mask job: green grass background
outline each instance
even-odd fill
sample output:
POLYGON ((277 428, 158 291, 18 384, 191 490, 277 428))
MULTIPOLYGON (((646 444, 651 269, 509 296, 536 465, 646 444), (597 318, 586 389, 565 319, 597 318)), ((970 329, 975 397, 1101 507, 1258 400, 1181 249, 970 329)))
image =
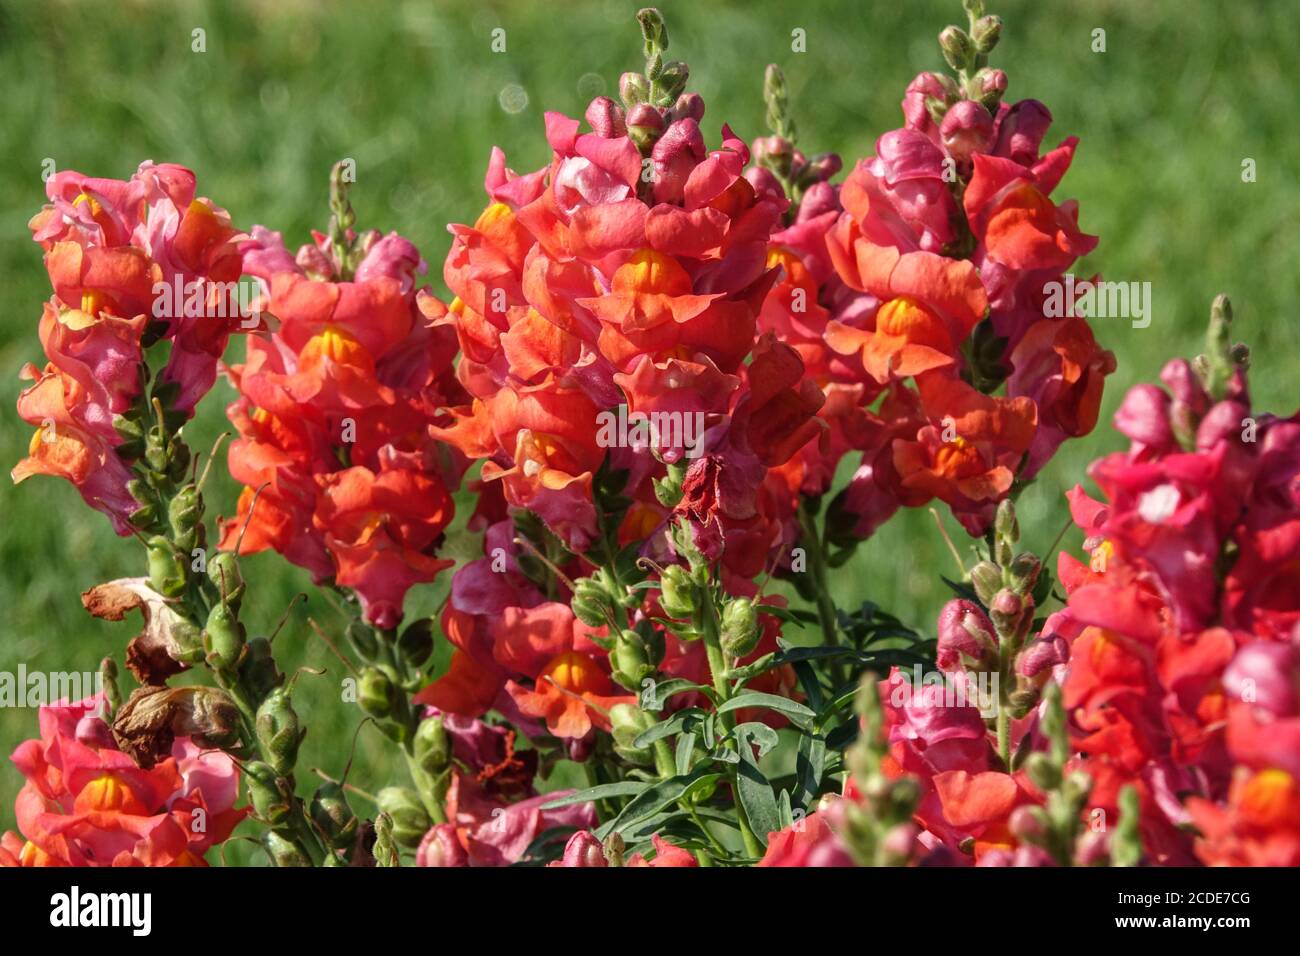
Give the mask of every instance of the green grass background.
MULTIPOLYGON (((0 6, 0 72, 5 82, 0 139, 0 383, 11 410, 22 362, 42 360, 35 331, 48 285, 25 223, 43 202, 42 163, 125 179, 144 158, 182 163, 197 171, 201 191, 229 209, 238 225, 261 223, 283 231, 292 246, 326 223, 326 175, 333 161, 353 156, 359 175, 352 197, 362 226, 399 230, 420 244, 440 289, 440 264, 450 242, 444 223, 472 221, 483 204, 482 171, 492 143, 502 145, 514 169, 531 170, 549 159, 540 119, 545 108, 580 116, 591 95, 615 92, 619 73, 642 65, 633 2, 185 3, 4 1, 0 6), (505 111, 499 94, 512 83, 528 94, 523 110, 505 111), (491 53, 491 32, 506 29, 507 52, 491 53), (191 52, 193 29, 206 30, 206 53, 191 52)), ((1067 446, 1023 499, 1022 524, 1029 546, 1046 548, 1067 517, 1060 497, 1094 457, 1123 446, 1108 418, 1129 384, 1154 378, 1167 357, 1197 352, 1210 299, 1221 290, 1234 297, 1239 335, 1254 347, 1256 407, 1288 413, 1294 400, 1300 141, 1295 132, 1300 27, 1291 3, 1202 0, 1000 0, 990 5, 1007 23, 992 62, 1010 75, 1010 98, 1037 97, 1056 117, 1049 141, 1077 133, 1083 144, 1057 197, 1078 197, 1084 230, 1102 236, 1098 250, 1074 271, 1152 284, 1154 321, 1139 331, 1122 319, 1096 322, 1098 339, 1117 354, 1120 370, 1109 380, 1102 424, 1093 435, 1067 446), (1244 158, 1257 161, 1257 182, 1241 182, 1244 158), (1091 51, 1095 29, 1105 29, 1106 53, 1091 51)), ((878 134, 900 125, 899 99, 913 74, 942 66, 934 36, 948 22, 966 22, 958 0, 849 0, 796 4, 776 0, 728 3, 664 0, 674 56, 685 59, 708 106, 704 127, 712 145, 724 120, 747 139, 762 133, 761 71, 768 61, 784 65, 804 148, 868 155, 878 134), (807 53, 790 52, 794 28, 806 30, 807 53)), ((99 581, 142 572, 141 548, 120 538, 63 483, 39 477, 17 488, 0 481, 0 669, 83 670, 120 651, 134 629, 90 620, 77 593, 99 581)), ((835 577, 834 598, 846 607, 870 597, 924 630, 930 628, 954 568, 927 513, 900 515, 835 577)), ((300 681, 299 709, 311 726, 300 765, 338 772, 346 761, 358 715, 339 701, 337 663, 311 634, 299 609, 276 643, 282 662, 331 668, 330 677, 300 681)), ((245 617, 258 632, 270 628, 307 578, 272 554, 245 564, 253 586, 245 617)), ((361 733, 353 779, 375 788, 402 775, 378 734, 361 733)), ((206 450, 221 430, 232 389, 223 380, 187 430, 193 448, 206 450)), ((11 411, 0 415, 0 460, 8 468, 24 454, 31 430, 11 411)), ((34 710, 0 710, 0 752, 36 731, 34 710)), ((5 761, 0 766, 0 829, 13 826, 12 801, 22 778, 5 761)), ((208 495, 214 511, 230 514, 237 492, 222 468, 208 495)), ((435 608, 446 581, 412 594, 411 614, 435 608)), ((457 557, 474 554, 475 541, 460 533, 449 544, 457 557)), ((328 624, 332 612, 315 597, 307 610, 328 624)))

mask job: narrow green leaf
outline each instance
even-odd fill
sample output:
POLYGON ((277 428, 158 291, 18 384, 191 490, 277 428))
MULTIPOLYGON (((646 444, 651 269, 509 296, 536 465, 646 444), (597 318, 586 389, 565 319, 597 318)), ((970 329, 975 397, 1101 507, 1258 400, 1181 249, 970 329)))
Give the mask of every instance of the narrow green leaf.
POLYGON ((792 716, 811 719, 816 717, 816 713, 804 705, 790 699, 776 695, 752 691, 743 693, 725 702, 718 707, 718 713, 724 713, 747 707, 759 707, 774 710, 792 716))

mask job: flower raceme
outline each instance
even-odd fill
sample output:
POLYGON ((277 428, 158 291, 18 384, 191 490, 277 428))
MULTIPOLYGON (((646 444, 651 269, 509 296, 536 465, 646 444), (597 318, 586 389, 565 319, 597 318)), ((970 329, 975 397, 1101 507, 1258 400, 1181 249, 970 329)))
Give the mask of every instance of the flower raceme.
MULTIPOLYGON (((757 316, 780 270, 769 259, 768 238, 787 204, 780 194, 756 189, 743 175, 749 150, 724 126, 722 149, 707 151, 700 125, 705 106, 698 96, 684 93, 671 108, 640 103, 628 108, 597 97, 585 113, 591 133, 570 117, 547 113, 546 134, 554 156, 548 168, 520 176, 506 168, 504 154, 494 149, 485 184, 491 202, 472 227, 456 226, 443 275, 456 297, 448 308, 426 297, 421 306, 435 323, 455 328, 463 356, 457 373, 472 402, 453 411, 455 422, 437 434, 470 457, 484 459, 483 480, 500 483, 509 506, 533 510, 571 550, 582 554, 599 534, 593 481, 602 468, 629 473, 625 493, 635 501, 618 536, 642 537, 669 517, 652 484, 690 451, 691 468, 731 467, 759 475, 787 460, 818 432, 814 417, 823 400, 815 388, 800 386, 803 368, 796 349, 758 336, 757 316), (629 415, 689 417, 707 423, 699 444, 687 449, 682 429, 672 436, 653 434, 646 444, 608 448, 601 442, 598 417, 624 404, 629 415)), ((759 516, 751 503, 738 516, 746 522, 759 516)))
POLYGON ((138 408, 147 383, 147 354, 155 341, 167 340, 171 350, 153 393, 182 422, 214 382, 218 363, 231 333, 257 326, 257 316, 243 315, 236 294, 240 270, 237 242, 241 236, 224 210, 196 194, 195 175, 183 166, 144 162, 129 181, 91 178, 70 170, 54 174, 46 184, 49 203, 28 223, 34 239, 45 249, 45 266, 54 294, 44 307, 39 333, 48 363, 42 369, 28 363, 21 376, 33 382, 18 399, 20 417, 37 427, 27 457, 12 470, 15 482, 40 473, 71 480, 90 506, 107 514, 120 535, 131 531, 130 516, 141 506, 129 489, 132 462, 141 455, 138 426, 131 435, 122 416, 153 420, 153 408, 138 408))
POLYGON ((346 271, 336 242, 322 235, 291 256, 278 234, 257 226, 241 245, 244 271, 266 283, 268 309, 280 322, 276 332, 248 338, 246 361, 229 369, 240 396, 228 411, 239 432, 229 452, 231 474, 245 485, 236 516, 225 522, 220 546, 250 554, 270 547, 311 572, 317 582, 329 580, 358 594, 368 621, 382 628, 393 628, 401 618, 405 594, 413 584, 430 581, 451 563, 434 554, 455 509, 448 490, 457 485, 464 462, 431 435, 442 408, 462 395, 451 370, 456 341, 448 328, 430 326, 415 308, 417 276, 425 267, 414 245, 396 234, 348 236, 358 262, 346 271))

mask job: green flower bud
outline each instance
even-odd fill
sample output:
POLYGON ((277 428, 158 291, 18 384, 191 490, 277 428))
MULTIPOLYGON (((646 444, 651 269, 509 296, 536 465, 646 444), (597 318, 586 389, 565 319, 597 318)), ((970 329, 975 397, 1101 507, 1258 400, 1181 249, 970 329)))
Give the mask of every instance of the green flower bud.
POLYGON ((418 725, 413 743, 414 755, 417 765, 426 773, 434 777, 441 773, 451 764, 451 745, 442 716, 427 718, 418 725))
POLYGON ((658 83, 662 91, 661 102, 664 105, 674 102, 680 94, 684 91, 688 81, 689 71, 687 64, 677 61, 671 61, 665 64, 658 78, 658 83))
POLYGON ((751 600, 747 598, 735 598, 727 604, 722 614, 720 642, 723 651, 734 657, 742 657, 754 650, 759 638, 759 629, 756 610, 751 600))
POLYGON ((1018 541, 1020 536, 1020 530, 1014 504, 1008 497, 1000 502, 996 512, 994 525, 997 536, 1011 543, 1018 541))
POLYGON ((280 777, 269 764, 259 761, 245 763, 243 777, 256 818, 270 826, 278 826, 288 819, 292 800, 292 793, 288 791, 287 782, 280 777))
POLYGON ((974 589, 981 602, 987 607, 992 601, 994 596, 1003 585, 1002 573, 998 566, 989 561, 980 561, 971 571, 971 582, 974 589))
POLYGON ((392 818, 392 837, 398 844, 409 849, 415 849, 431 826, 430 819, 417 794, 412 790, 402 787, 391 786, 383 789, 377 794, 377 802, 380 810, 392 818))
POLYGON ((949 26, 940 33, 938 40, 945 59, 952 69, 959 72, 966 70, 970 66, 975 54, 975 46, 970 36, 963 30, 955 26, 949 26))
POLYGON ((148 540, 148 562, 150 585, 154 590, 167 597, 177 597, 185 592, 187 578, 185 565, 181 556, 167 539, 158 534, 148 540))
POLYGON ((116 711, 121 706, 122 698, 117 682, 118 670, 116 663, 112 657, 104 657, 101 662, 100 671, 101 684, 104 689, 108 705, 111 711, 116 711))
POLYGON ((981 16, 974 24, 971 37, 977 52, 982 55, 986 55, 994 49, 999 39, 1003 24, 1000 17, 993 15, 981 16))
POLYGON ((283 688, 277 688, 266 697, 257 710, 255 727, 259 742, 268 757, 268 761, 277 774, 285 777, 291 772, 296 761, 298 749, 306 730, 300 727, 298 717, 292 706, 289 693, 283 688))
POLYGON ((275 831, 267 831, 262 835, 261 842, 276 867, 309 867, 313 864, 300 847, 275 831))
POLYGON ((1034 752, 1027 757, 1024 764, 1024 768, 1029 778, 1040 790, 1047 791, 1054 790, 1061 782, 1061 771, 1046 753, 1034 752))
POLYGON ((652 715, 631 704, 621 703, 610 708, 609 714, 615 751, 619 756, 631 763, 642 766, 652 765, 655 761, 651 748, 636 748, 633 743, 639 735, 654 725, 655 720, 652 715))
POLYGON ((649 663, 644 643, 639 634, 630 630, 623 630, 617 638, 609 656, 614 680, 627 689, 635 690, 639 688, 642 680, 654 673, 655 667, 649 663))
POLYGON ((581 621, 591 627, 600 627, 608 622, 608 615, 612 610, 608 592, 601 582, 592 577, 582 578, 575 582, 575 589, 571 604, 574 614, 581 621))
POLYGON ((361 671, 358 687, 358 702, 365 712, 379 719, 387 718, 391 714, 396 698, 394 686, 389 677, 377 668, 367 667, 361 671))
POLYGON ((679 565, 670 565, 664 569, 660 579, 660 604, 667 616, 676 619, 688 618, 693 615, 696 603, 696 595, 694 585, 686 569, 679 565))
POLYGON ((1041 568, 1041 563, 1037 556, 1029 552, 1021 552, 1013 560, 1007 571, 1011 589, 1023 595, 1032 592, 1041 568))
POLYGON ((203 643, 208 664, 216 670, 232 670, 239 664, 246 642, 246 631, 229 605, 218 602, 210 611, 203 632, 203 643))
POLYGON ((209 580, 216 585, 225 598, 226 603, 237 603, 244 593, 244 583, 238 560, 234 554, 229 552, 219 552, 209 558, 206 569, 209 580))
POLYGON ((416 670, 422 668, 432 655, 433 647, 433 620, 426 617, 415 621, 404 630, 398 640, 397 647, 400 657, 407 665, 416 670))
POLYGON ((347 800, 342 786, 333 782, 325 782, 314 794, 309 806, 309 812, 312 819, 326 838, 328 844, 331 848, 340 849, 351 846, 355 839, 359 823, 347 800))

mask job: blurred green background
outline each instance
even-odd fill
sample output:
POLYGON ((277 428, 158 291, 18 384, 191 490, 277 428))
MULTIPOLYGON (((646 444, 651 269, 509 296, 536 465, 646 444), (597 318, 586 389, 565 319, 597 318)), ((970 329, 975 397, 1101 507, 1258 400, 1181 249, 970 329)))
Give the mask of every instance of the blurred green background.
MULTIPOLYGON (((642 66, 632 2, 232 2, 160 4, 5 0, 0 5, 0 67, 6 83, 0 138, 0 366, 6 409, 12 409, 22 362, 43 362, 35 330, 49 287, 25 225, 43 202, 42 163, 123 179, 145 158, 182 163, 197 171, 201 192, 228 208, 238 226, 260 223, 283 231, 291 248, 327 221, 326 176, 332 162, 352 156, 359 172, 352 199, 362 227, 399 230, 421 245, 436 289, 449 240, 444 223, 473 221, 483 204, 482 173, 491 145, 500 144, 516 170, 533 170, 550 158, 541 127, 544 108, 579 116, 592 95, 615 94, 619 73, 642 66), (506 30, 506 52, 491 52, 492 30, 506 30), (194 29, 206 30, 206 52, 192 52, 194 29)), ((1144 330, 1114 319, 1095 322, 1097 336, 1119 359, 1096 433, 1065 448, 1023 499, 1021 526, 1031 547, 1046 548, 1067 518, 1060 492, 1082 478, 1087 461, 1123 445, 1108 419, 1129 384, 1154 378, 1167 357, 1196 353, 1212 295, 1228 291, 1257 362, 1252 377, 1257 409, 1290 412, 1300 289, 1300 139, 1295 134, 1300 23, 1290 2, 1227 4, 1211 0, 992 0, 1007 24, 992 63, 1010 74, 1009 99, 1041 98, 1055 114, 1049 144, 1076 133, 1083 143, 1057 198, 1078 197, 1083 229, 1102 238, 1097 251, 1073 271, 1153 284, 1153 322, 1144 330), (1242 162, 1254 159, 1258 181, 1242 182, 1242 162), (1092 52, 1097 29, 1105 30, 1105 53, 1092 52)), ((898 101, 914 73, 943 67, 934 37, 947 22, 966 23, 958 0, 850 0, 797 4, 776 0, 729 3, 664 0, 674 56, 686 60, 709 107, 704 125, 711 146, 724 120, 746 139, 762 134, 761 72, 768 61, 785 67, 804 149, 864 157, 880 133, 902 124, 898 101), (806 31, 807 53, 790 51, 795 28, 806 31)), ((142 573, 143 551, 86 508, 70 485, 40 477, 17 488, 0 481, 0 670, 85 670, 122 649, 134 626, 93 621, 81 608, 77 593, 99 581, 142 573)), ((834 598, 848 608, 869 597, 926 630, 947 593, 938 576, 955 572, 928 513, 896 517, 835 577, 834 598)), ((311 728, 299 766, 339 772, 347 759, 358 711, 341 703, 336 673, 300 682, 296 700, 311 728)), ((253 585, 245 617, 258 632, 271 628, 307 578, 274 555, 261 555, 245 565, 253 585)), ((340 669, 297 610, 276 645, 282 662, 340 669)), ((363 730, 352 779, 375 788, 402 777, 381 737, 363 730)), ((193 449, 206 451, 221 430, 232 389, 222 380, 187 431, 193 449)), ((9 467, 24 455, 31 430, 10 411, 0 416, 0 460, 9 467)), ((34 710, 0 710, 0 753, 37 732, 34 710)), ((22 777, 0 761, 0 829, 13 827, 12 804, 22 777)), ((213 511, 230 514, 237 491, 222 469, 208 491, 213 511)), ((412 593, 409 615, 433 610, 446 590, 443 582, 412 593)), ((453 557, 474 555, 476 542, 460 532, 448 544, 453 557)), ((329 626, 333 612, 315 597, 306 610, 329 626)))

